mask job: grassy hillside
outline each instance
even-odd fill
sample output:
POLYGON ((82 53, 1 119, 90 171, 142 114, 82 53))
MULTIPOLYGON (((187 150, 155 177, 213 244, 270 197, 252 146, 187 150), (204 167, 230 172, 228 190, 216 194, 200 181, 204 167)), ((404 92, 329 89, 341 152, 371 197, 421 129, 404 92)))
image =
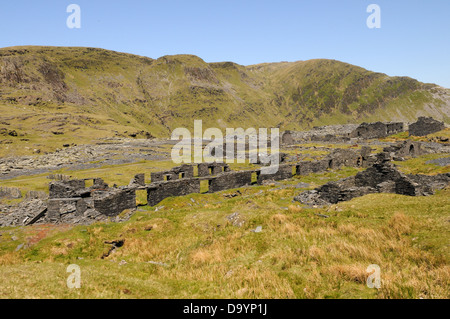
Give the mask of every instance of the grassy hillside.
POLYGON ((166 56, 156 59, 92 48, 54 47, 29 47, 0 48, 0 143, 7 145, 11 152, 22 153, 27 148, 31 151, 39 143, 59 145, 61 140, 77 143, 85 143, 100 137, 113 136, 126 136, 137 132, 144 136, 167 137, 177 126, 192 128, 194 119, 202 119, 205 127, 280 127, 284 129, 299 129, 321 124, 330 124, 376 120, 413 120, 419 115, 430 115, 449 122, 450 91, 431 84, 424 84, 406 77, 390 77, 335 60, 315 60, 242 66, 231 62, 207 63, 198 57, 190 55, 166 56))

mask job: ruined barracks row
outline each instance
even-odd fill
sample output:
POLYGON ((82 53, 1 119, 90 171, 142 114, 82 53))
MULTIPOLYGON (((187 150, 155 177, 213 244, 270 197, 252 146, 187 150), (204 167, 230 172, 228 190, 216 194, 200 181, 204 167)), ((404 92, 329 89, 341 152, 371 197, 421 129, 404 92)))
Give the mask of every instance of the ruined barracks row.
POLYGON ((430 117, 419 117, 417 121, 408 125, 402 122, 380 122, 368 123, 364 122, 357 126, 353 125, 341 125, 340 129, 334 128, 332 126, 316 127, 319 129, 325 129, 321 132, 320 130, 314 131, 313 129, 309 134, 305 134, 305 132, 289 131, 283 131, 281 140, 283 144, 295 144, 296 141, 304 140, 332 142, 347 141, 354 139, 360 140, 382 138, 408 130, 410 136, 423 136, 444 130, 446 127, 445 123, 436 120, 430 117))
MULTIPOLYGON (((116 187, 110 187, 101 179, 87 179, 54 181, 49 184, 49 197, 46 215, 49 220, 56 223, 66 214, 70 213, 79 216, 91 211, 110 217, 116 216, 125 210, 136 208, 136 190, 143 190, 147 192, 148 206, 154 206, 167 197, 184 195, 201 192, 201 183, 203 182, 203 191, 211 193, 256 184, 262 185, 264 181, 271 180, 275 181, 288 179, 295 175, 306 175, 346 166, 355 167, 368 167, 376 163, 376 154, 372 154, 370 147, 364 146, 361 150, 337 149, 321 160, 313 161, 305 161, 289 164, 284 163, 280 164, 276 173, 270 174, 264 174, 265 167, 252 170, 238 171, 231 171, 228 165, 223 163, 203 163, 195 165, 182 165, 163 172, 151 172, 151 184, 145 184, 145 174, 137 174, 128 186, 116 187), (86 181, 93 180, 92 186, 86 188, 86 181)), ((414 156, 421 155, 422 151, 419 143, 408 141, 385 150, 394 156, 414 156)))

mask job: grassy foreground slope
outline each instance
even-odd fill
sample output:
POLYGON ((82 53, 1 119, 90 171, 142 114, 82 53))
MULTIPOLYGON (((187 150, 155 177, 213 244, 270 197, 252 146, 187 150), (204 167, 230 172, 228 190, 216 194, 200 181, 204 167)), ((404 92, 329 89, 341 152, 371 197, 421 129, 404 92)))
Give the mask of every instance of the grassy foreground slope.
MULTIPOLYGON (((241 188, 237 197, 227 196, 236 192, 232 190, 211 194, 196 194, 166 199, 155 207, 142 207, 129 221, 122 223, 98 223, 90 226, 50 225, 37 225, 26 227, 4 228, 0 230, 0 298, 450 298, 449 236, 450 188, 445 189, 432 196, 414 197, 391 194, 371 194, 325 208, 309 209, 292 202, 293 197, 305 188, 295 187, 300 182, 307 182, 312 188, 331 180, 336 180, 357 173, 355 167, 338 170, 296 178, 272 185, 241 188), (371 289, 366 286, 367 267, 372 264, 380 265, 381 289, 371 289), (66 270, 69 264, 77 264, 81 270, 81 289, 68 289, 66 283, 69 274, 66 270), (108 241, 123 239, 125 244, 109 256, 101 259, 111 246, 108 241), (259 226, 263 227, 261 232, 253 232, 259 226)), ((432 174, 449 172, 449 168, 424 163, 434 156, 426 156, 401 162, 400 170, 432 174)))
POLYGON ((449 121, 450 95, 448 90, 431 84, 424 84, 407 77, 391 77, 335 60, 315 60, 242 66, 231 62, 208 63, 193 55, 166 56, 156 59, 94 48, 26 46, 0 49, 0 143, 8 145, 10 152, 32 152, 36 144, 60 144, 61 140, 77 143, 85 143, 101 137, 124 136, 138 132, 149 132, 152 136, 168 137, 174 128, 181 127, 192 129, 194 119, 202 119, 205 127, 280 127, 284 129, 299 129, 321 124, 354 123, 370 120, 415 120, 418 115, 431 115, 440 120, 449 121), (17 136, 7 135, 15 129, 17 136))

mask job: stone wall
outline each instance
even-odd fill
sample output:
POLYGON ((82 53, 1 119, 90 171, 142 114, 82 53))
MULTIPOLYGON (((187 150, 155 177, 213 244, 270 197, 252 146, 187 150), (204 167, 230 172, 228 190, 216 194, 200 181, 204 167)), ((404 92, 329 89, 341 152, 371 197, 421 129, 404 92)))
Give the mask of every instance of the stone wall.
POLYGON ((198 177, 205 177, 210 175, 209 164, 207 163, 201 163, 199 164, 198 165, 198 177))
POLYGON ((115 216, 127 209, 136 209, 136 194, 134 189, 124 188, 120 188, 118 189, 113 189, 106 191, 96 191, 93 195, 94 209, 100 213, 107 216, 115 216))
MULTIPOLYGON (((349 149, 336 149, 322 160, 314 161, 306 161, 293 164, 282 164, 278 166, 278 170, 272 174, 261 174, 263 170, 268 169, 266 166, 256 170, 233 172, 229 171, 228 165, 221 163, 204 163, 198 164, 198 174, 199 178, 183 178, 176 180, 171 180, 152 182, 147 188, 148 205, 153 206, 157 204, 165 198, 173 196, 182 196, 187 194, 200 192, 200 180, 208 180, 209 192, 218 192, 228 189, 237 188, 252 184, 252 175, 256 174, 258 184, 263 184, 264 181, 273 181, 289 179, 294 175, 307 175, 313 173, 323 172, 329 169, 339 168, 345 166, 361 167, 369 163, 374 163, 378 158, 370 152, 373 150, 369 147, 363 147, 360 151, 349 149)), ((152 173, 159 176, 168 172, 152 173)))
POLYGON ((75 179, 77 180, 66 180, 51 182, 49 185, 49 199, 58 198, 65 198, 80 197, 81 192, 85 190, 85 180, 75 179))
MULTIPOLYGON (((328 168, 334 169, 339 168, 343 166, 347 166, 354 167, 362 165, 362 152, 358 152, 354 150, 350 149, 336 149, 324 158, 324 160, 328 160, 328 168)), ((365 148, 364 153, 368 151, 365 148)))
MULTIPOLYGON (((177 180, 181 178, 190 178, 194 177, 194 166, 192 165, 185 164, 180 166, 172 168, 171 170, 159 172, 151 172, 151 182, 160 182, 164 181, 177 180)), ((203 177, 220 174, 220 173, 229 171, 229 167, 228 164, 222 163, 217 163, 201 163, 197 165, 198 169, 197 177, 203 177)))
POLYGON ((47 217, 51 222, 56 223, 60 220, 62 216, 68 214, 72 214, 75 216, 79 216, 83 214, 87 209, 87 203, 80 197, 73 198, 55 198, 49 199, 48 203, 47 212, 47 217))
POLYGON ((172 167, 172 171, 179 175, 182 178, 190 178, 194 177, 194 167, 191 165, 183 164, 183 165, 173 168, 172 167))
POLYGON ((257 180, 258 184, 262 184, 265 180, 283 180, 287 179, 292 178, 293 174, 293 165, 289 164, 283 164, 278 166, 278 169, 276 173, 272 174, 264 174, 260 173, 266 168, 262 168, 260 172, 258 172, 258 178, 257 180))
POLYGON ((198 164, 198 177, 204 177, 216 175, 220 174, 224 172, 230 172, 229 165, 225 163, 219 163, 213 162, 215 163, 202 163, 198 164))
POLYGON ((409 135, 412 136, 423 136, 437 132, 442 130, 445 129, 445 124, 442 122, 436 120, 431 117, 419 117, 418 121, 409 125, 409 135))
POLYGON ((135 186, 136 187, 145 187, 145 174, 141 173, 142 174, 136 174, 132 180, 130 181, 129 186, 131 187, 135 186))
POLYGON ((28 191, 25 196, 26 201, 27 200, 36 199, 40 199, 44 200, 48 199, 48 194, 42 191, 28 191))
POLYGON ((23 198, 21 192, 19 188, 1 187, 0 188, 0 198, 15 199, 23 198))
POLYGON ((401 142, 395 145, 390 146, 383 149, 383 151, 393 155, 393 156, 400 157, 416 157, 427 153, 423 147, 421 142, 417 142, 409 140, 406 141, 402 142, 401 142))
POLYGON ((252 184, 252 177, 253 171, 238 171, 236 172, 232 172, 224 173, 210 179, 209 182, 209 192, 216 192, 224 190, 242 187, 248 185, 252 184))
MULTIPOLYGON (((136 205, 135 184, 133 187, 111 188, 100 178, 94 178, 92 187, 86 189, 86 180, 82 179, 78 180, 62 180, 49 183, 49 196, 47 213, 47 217, 52 222, 57 222, 63 219, 68 220, 67 214, 76 219, 90 210, 89 214, 108 216, 117 216, 126 209, 135 209, 136 205)), ((134 178, 140 183, 146 178, 143 174, 139 174, 134 178)))
POLYGON ((390 135, 391 135, 406 131, 405 130, 405 126, 403 122, 388 122, 390 123, 386 123, 386 129, 388 137, 390 135))
POLYGON ((183 196, 192 193, 200 193, 200 179, 196 178, 185 178, 187 179, 182 179, 170 181, 151 183, 147 188, 147 197, 149 206, 153 206, 157 204, 164 199, 168 197, 175 196, 183 196))
POLYGON ((357 127, 350 135, 350 137, 353 137, 366 139, 381 138, 404 131, 404 124, 401 122, 396 122, 382 123, 384 122, 366 123, 364 122, 357 127))
POLYGON ((312 173, 315 173, 325 171, 329 168, 329 160, 320 160, 316 161, 302 161, 296 164, 296 175, 304 175, 302 176, 308 175, 312 173))
POLYGON ((175 180, 179 179, 179 175, 174 172, 169 171, 165 171, 163 172, 152 172, 151 175, 151 182, 157 182, 164 181, 175 180))

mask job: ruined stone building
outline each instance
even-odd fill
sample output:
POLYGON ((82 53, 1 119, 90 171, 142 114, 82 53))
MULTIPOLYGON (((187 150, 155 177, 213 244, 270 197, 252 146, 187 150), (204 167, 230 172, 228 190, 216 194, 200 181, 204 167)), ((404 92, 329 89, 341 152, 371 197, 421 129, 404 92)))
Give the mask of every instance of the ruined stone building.
POLYGON ((128 186, 110 187, 100 178, 89 179, 59 180, 50 183, 48 201, 40 200, 36 209, 30 213, 24 218, 22 211, 18 211, 14 214, 6 215, 4 219, 0 218, 0 226, 22 224, 27 225, 40 221, 55 223, 83 223, 91 221, 103 220, 117 216, 126 210, 133 210, 137 207, 136 200, 136 191, 146 191, 148 206, 155 206, 167 197, 182 196, 194 193, 211 193, 255 184, 260 185, 268 181, 276 181, 289 179, 295 175, 302 176, 342 167, 354 167, 369 168, 366 173, 359 174, 355 177, 346 181, 341 185, 329 184, 322 189, 335 190, 338 198, 349 198, 377 190, 393 189, 392 183, 386 184, 387 180, 382 180, 370 189, 360 183, 355 183, 362 178, 368 180, 375 177, 376 171, 387 172, 389 176, 397 176, 395 190, 399 189, 399 185, 408 184, 404 189, 417 188, 413 183, 417 181, 427 181, 427 177, 419 178, 414 177, 398 178, 399 174, 387 166, 376 166, 381 159, 385 162, 404 156, 417 156, 424 153, 420 142, 407 141, 385 148, 383 153, 373 154, 371 147, 363 146, 360 150, 346 149, 336 149, 322 159, 311 161, 300 161, 293 163, 280 163, 276 171, 268 171, 269 167, 262 166, 256 169, 240 171, 232 171, 226 163, 202 163, 194 165, 185 164, 166 171, 152 172, 150 176, 150 183, 146 183, 145 174, 137 174, 131 181, 128 186), (92 186, 87 187, 87 181, 92 182, 92 186), (347 190, 346 185, 355 190, 347 190))
POLYGON ((357 127, 350 135, 350 137, 367 139, 380 138, 386 137, 390 135, 399 133, 404 131, 404 123, 400 122, 394 122, 382 123, 384 122, 366 123, 364 122, 357 127))
POLYGON ((442 130, 445 129, 445 124, 442 122, 436 120, 431 117, 419 117, 418 121, 409 125, 409 135, 412 136, 423 136, 437 132, 442 130))

